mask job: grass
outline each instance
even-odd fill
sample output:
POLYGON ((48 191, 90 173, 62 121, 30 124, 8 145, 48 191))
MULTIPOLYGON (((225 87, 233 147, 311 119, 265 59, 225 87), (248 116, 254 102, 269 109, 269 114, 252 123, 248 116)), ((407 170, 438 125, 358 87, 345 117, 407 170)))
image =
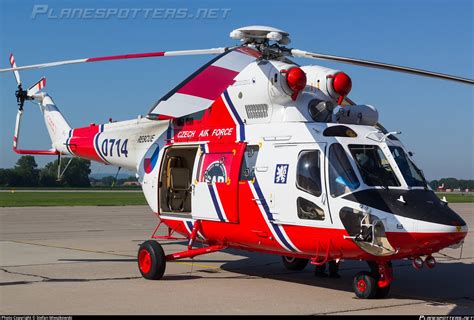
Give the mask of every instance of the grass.
POLYGON ((41 206, 114 206, 137 205, 145 205, 146 201, 142 192, 59 192, 61 191, 55 192, 26 192, 0 192, 0 207, 18 207, 41 206))
MULTIPOLYGON (((142 192, 118 192, 112 191, 90 192, 63 192, 59 191, 55 192, 27 192, 29 191, 15 192, 11 191, 9 192, 0 192, 0 207, 18 207, 41 206, 114 206, 137 205, 145 205, 146 201, 142 192)), ((449 203, 474 203, 474 193, 436 193, 441 198, 446 197, 449 203)))
POLYGON ((441 200, 445 195, 447 202, 449 203, 473 203, 474 201, 474 193, 436 193, 441 200))

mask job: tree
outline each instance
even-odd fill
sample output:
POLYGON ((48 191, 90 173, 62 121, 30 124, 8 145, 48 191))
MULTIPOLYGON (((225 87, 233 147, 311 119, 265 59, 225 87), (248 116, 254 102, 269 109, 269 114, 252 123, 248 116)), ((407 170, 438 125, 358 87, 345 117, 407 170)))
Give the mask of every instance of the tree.
MULTIPOLYGON (((66 184, 71 187, 90 187, 89 175, 91 172, 90 168, 91 162, 88 160, 77 158, 73 158, 63 176, 63 178, 66 184)), ((66 163, 68 162, 63 162, 66 163)))
MULTIPOLYGON (((41 185, 46 187, 57 186, 80 187, 90 187, 89 175, 91 171, 90 168, 90 160, 88 160, 77 158, 72 158, 71 162, 68 166, 66 170, 61 177, 61 181, 57 181, 58 164, 58 160, 53 161, 48 163, 42 170, 40 176, 40 181, 41 185)), ((61 171, 63 170, 69 161, 70 158, 62 158, 61 163, 62 164, 61 171)))
POLYGON ((37 168, 37 164, 33 156, 22 156, 17 162, 12 172, 17 175, 16 181, 10 181, 11 186, 36 187, 38 186, 39 178, 39 171, 37 168))
POLYGON ((39 181, 40 186, 47 187, 53 187, 60 186, 60 184, 57 180, 57 172, 58 162, 56 159, 55 161, 47 163, 45 167, 41 170, 40 174, 39 181))
POLYGON ((16 183, 20 180, 20 176, 12 169, 0 169, 0 186, 5 187, 17 186, 16 185, 16 183))

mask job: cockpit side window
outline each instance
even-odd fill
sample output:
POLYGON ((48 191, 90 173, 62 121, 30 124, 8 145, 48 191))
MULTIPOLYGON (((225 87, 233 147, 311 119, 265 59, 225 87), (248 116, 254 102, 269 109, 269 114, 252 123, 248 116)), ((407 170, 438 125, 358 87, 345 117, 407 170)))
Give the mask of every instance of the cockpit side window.
POLYGON ((425 180, 420 169, 418 169, 414 163, 408 158, 404 150, 401 147, 391 146, 389 148, 403 176, 408 186, 413 187, 426 187, 425 180))
POLYGON ((349 145, 349 148, 354 159, 359 169, 365 184, 369 186, 399 186, 401 185, 396 176, 392 167, 388 161, 380 147, 373 145, 349 145))
POLYGON ((299 156, 297 168, 297 180, 296 178, 297 187, 306 192, 318 197, 321 196, 322 191, 321 186, 321 176, 320 155, 319 150, 311 150, 309 151, 302 151, 299 156))
POLYGON ((360 187, 360 183, 350 163, 346 153, 343 148, 339 143, 335 143, 331 145, 329 152, 329 174, 330 192, 332 197, 337 197, 344 194, 351 192, 360 187))

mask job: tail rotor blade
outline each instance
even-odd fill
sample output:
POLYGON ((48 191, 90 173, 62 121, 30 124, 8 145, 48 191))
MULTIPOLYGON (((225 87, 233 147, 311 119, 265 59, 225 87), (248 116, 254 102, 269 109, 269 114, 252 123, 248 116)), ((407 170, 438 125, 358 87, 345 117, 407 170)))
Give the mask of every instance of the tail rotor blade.
POLYGON ((12 71, 13 71, 16 81, 19 87, 21 84, 21 82, 19 72, 17 70, 13 70, 17 68, 14 56, 12 55, 14 54, 10 54, 10 56, 9 61, 12 68, 11 72, 12 71))
MULTIPOLYGON (((196 55, 219 54, 224 53, 228 48, 211 48, 213 49, 192 50, 170 51, 154 52, 131 54, 108 56, 89 58, 70 60, 58 61, 54 62, 31 65, 26 66, 16 67, 16 65, 12 65, 12 68, 4 69, 0 69, 0 73, 12 71, 15 72, 16 77, 17 71, 52 67, 64 65, 84 63, 91 62, 95 62, 117 60, 131 59, 142 58, 155 57, 178 56, 196 55)), ((17 81, 19 81, 19 77, 18 75, 17 81)))
POLYGON ((47 78, 43 77, 41 79, 27 90, 27 96, 31 97, 32 96, 42 89, 46 86, 46 79, 47 78))
POLYGON ((407 73, 416 75, 429 77, 447 80, 454 81, 466 84, 474 84, 474 80, 446 74, 406 67, 371 61, 331 55, 316 53, 295 49, 291 49, 291 55, 295 57, 299 57, 322 60, 334 61, 342 63, 350 64, 367 67, 382 69, 398 72, 407 73))

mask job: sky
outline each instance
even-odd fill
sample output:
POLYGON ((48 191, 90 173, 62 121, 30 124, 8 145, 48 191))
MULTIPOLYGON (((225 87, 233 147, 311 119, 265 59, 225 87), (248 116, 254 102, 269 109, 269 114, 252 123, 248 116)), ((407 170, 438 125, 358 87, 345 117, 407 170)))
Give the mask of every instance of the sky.
MULTIPOLYGON (((236 45, 236 41, 229 38, 230 31, 241 26, 254 25, 268 25, 290 32, 290 47, 310 51, 378 61, 474 78, 473 57, 474 2, 470 0, 417 0, 259 1, 116 1, 106 0, 60 1, 42 0, 38 1, 0 0, 0 68, 7 68, 10 51, 14 53, 18 65, 119 54, 186 49, 201 49, 236 45), (68 9, 76 9, 76 16, 68 15, 68 9)), ((446 81, 322 61, 294 59, 300 65, 317 64, 344 71, 352 77, 353 87, 349 97, 360 104, 372 104, 379 110, 381 123, 390 131, 402 131, 400 138, 415 155, 416 160, 428 179, 450 177, 474 179, 474 93, 473 86, 446 81)), ((106 122, 111 117, 115 120, 127 120, 145 114, 158 99, 211 58, 207 55, 93 63, 21 72, 22 81, 27 88, 42 76, 47 76, 47 90, 71 125, 77 127, 106 122)), ((0 77, 0 168, 12 167, 19 157, 11 149, 17 109, 15 96, 16 84, 12 74, 2 73, 0 77)), ((21 148, 50 148, 50 141, 37 105, 27 103, 21 133, 21 148)), ((93 173, 116 173, 116 168, 94 164, 93 173)), ((36 159, 40 167, 55 159, 37 155, 36 159)))

